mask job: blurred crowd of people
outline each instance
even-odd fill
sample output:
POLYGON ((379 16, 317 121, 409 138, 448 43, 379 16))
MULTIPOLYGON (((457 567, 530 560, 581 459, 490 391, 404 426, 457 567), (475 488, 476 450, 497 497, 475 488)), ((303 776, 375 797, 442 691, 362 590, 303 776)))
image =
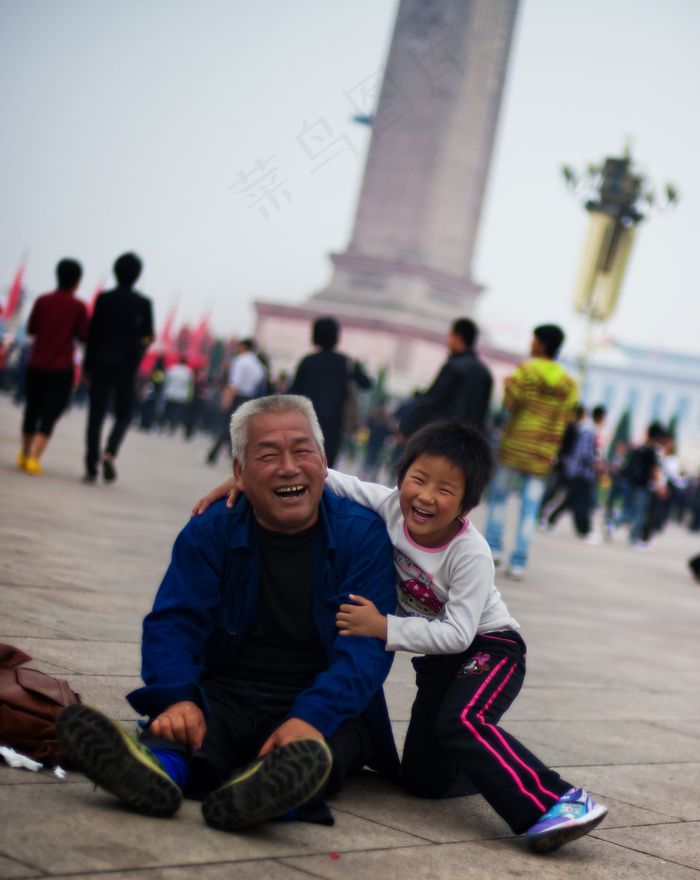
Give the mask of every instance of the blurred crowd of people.
POLYGON ((67 309, 71 316, 71 345, 88 341, 83 305, 72 297, 81 277, 79 264, 66 259, 57 266, 58 289, 35 302, 29 328, 33 341, 0 343, 0 390, 28 409, 18 463, 28 472, 41 473, 38 459, 60 414, 66 406, 96 406, 96 378, 107 377, 99 388, 99 410, 87 432, 94 434, 85 479, 95 479, 100 460, 107 480, 116 476, 112 460, 128 426, 190 440, 200 433, 209 436, 212 444, 204 460, 215 465, 221 451, 230 448, 228 427, 232 413, 245 401, 267 394, 298 393, 311 398, 323 429, 329 465, 340 458, 365 480, 393 484, 393 468, 408 437, 425 424, 444 418, 457 418, 487 433, 498 461, 490 492, 486 536, 497 565, 503 556, 503 505, 513 491, 521 497, 520 522, 507 573, 518 580, 523 575, 533 528, 554 533, 561 517, 570 512, 576 533, 589 544, 601 543, 626 528, 631 546, 644 550, 669 522, 681 523, 694 532, 700 532, 700 473, 684 473, 676 451, 673 431, 656 421, 650 425, 644 442, 634 446, 626 437, 605 440, 606 408, 599 404, 588 411, 577 401, 578 386, 556 361, 565 334, 556 325, 544 325, 534 330, 530 357, 506 380, 503 400, 494 403, 492 374, 476 353, 478 329, 471 319, 457 319, 446 336, 447 359, 430 386, 406 399, 394 399, 357 361, 337 350, 341 328, 333 317, 318 318, 311 329, 314 351, 300 361, 293 375, 271 373, 268 360, 253 339, 241 339, 217 370, 190 363, 187 355, 151 355, 148 370, 142 358, 153 335, 149 300, 131 289, 142 268, 135 255, 124 255, 114 264, 118 287, 97 298, 97 318, 110 309, 123 309, 126 295, 143 315, 137 331, 129 324, 129 365, 123 368, 130 402, 120 401, 111 366, 100 369, 99 362, 117 343, 95 338, 95 315, 91 320, 92 343, 88 342, 94 372, 75 366, 66 389, 43 385, 36 391, 37 372, 51 365, 52 334, 40 327, 41 310, 67 309), (107 447, 100 452, 98 431, 108 412, 116 418, 107 447), (45 390, 51 400, 42 423, 36 400, 45 390), (36 354, 41 348, 45 363, 36 354))

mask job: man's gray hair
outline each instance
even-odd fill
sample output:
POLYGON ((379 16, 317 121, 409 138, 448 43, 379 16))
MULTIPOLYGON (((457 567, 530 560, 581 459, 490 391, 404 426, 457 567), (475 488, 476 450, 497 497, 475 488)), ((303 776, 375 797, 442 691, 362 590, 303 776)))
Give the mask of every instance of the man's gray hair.
POLYGON ((249 425, 251 419, 257 416, 275 413, 297 412, 306 417, 310 425, 314 440, 321 454, 325 455, 323 434, 315 411, 309 398, 301 395, 288 395, 272 395, 254 399, 243 404, 232 414, 230 426, 233 459, 240 463, 241 467, 245 467, 245 458, 248 441, 249 425))

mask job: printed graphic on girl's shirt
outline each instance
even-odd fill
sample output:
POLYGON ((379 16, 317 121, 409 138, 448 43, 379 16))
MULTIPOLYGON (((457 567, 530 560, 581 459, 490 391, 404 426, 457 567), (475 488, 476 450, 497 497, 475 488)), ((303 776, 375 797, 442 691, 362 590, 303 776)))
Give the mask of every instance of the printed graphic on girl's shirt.
POLYGON ((457 673, 457 678, 465 677, 471 675, 478 675, 490 671, 490 666, 488 662, 492 655, 478 651, 474 656, 466 660, 457 673))
POLYGON ((395 549, 394 554, 396 568, 399 575, 399 593, 398 602, 408 616, 436 617, 444 605, 434 593, 432 576, 421 570, 412 560, 399 550, 395 549))

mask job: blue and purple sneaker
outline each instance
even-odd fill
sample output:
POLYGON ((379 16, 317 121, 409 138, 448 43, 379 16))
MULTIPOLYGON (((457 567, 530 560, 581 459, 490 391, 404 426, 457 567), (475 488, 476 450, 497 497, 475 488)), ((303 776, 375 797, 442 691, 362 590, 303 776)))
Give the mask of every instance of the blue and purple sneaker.
POLYGON ((542 854, 552 852, 564 844, 585 835, 595 828, 607 814, 607 808, 595 802, 585 790, 572 788, 561 797, 525 834, 525 838, 531 850, 542 854))

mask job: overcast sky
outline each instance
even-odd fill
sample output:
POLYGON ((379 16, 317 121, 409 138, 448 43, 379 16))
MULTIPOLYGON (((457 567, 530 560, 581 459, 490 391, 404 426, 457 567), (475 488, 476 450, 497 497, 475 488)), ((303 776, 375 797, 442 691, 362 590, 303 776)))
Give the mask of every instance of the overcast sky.
MULTIPOLYGON (((113 259, 133 248, 146 262, 140 288, 154 299, 158 327, 176 301, 179 321, 193 321, 211 309, 213 327, 221 334, 249 334, 254 327, 254 299, 300 304, 330 278, 329 251, 344 250, 350 235, 370 131, 352 121, 353 109, 345 94, 379 73, 386 58, 398 0, 315 0, 242 2, 233 0, 0 0, 0 186, 3 208, 0 224, 0 303, 24 254, 27 258, 25 285, 34 295, 52 288, 54 264, 63 256, 76 256, 86 269, 80 295, 88 301, 98 284, 110 285, 113 259), (312 157, 303 132, 314 125, 331 135, 338 148, 312 157), (276 183, 273 195, 260 201, 254 182, 264 172, 276 183)), ((616 315, 602 331, 626 343, 697 353, 700 321, 697 258, 700 236, 700 118, 697 95, 700 78, 700 3, 695 0, 522 0, 472 277, 486 287, 476 317, 496 342, 524 351, 533 325, 556 320, 569 331, 571 351, 580 343, 583 322, 570 306, 589 217, 560 177, 563 163, 579 169, 621 152, 630 138, 635 161, 654 183, 675 182, 683 197, 678 209, 650 217, 638 230, 616 315)))

